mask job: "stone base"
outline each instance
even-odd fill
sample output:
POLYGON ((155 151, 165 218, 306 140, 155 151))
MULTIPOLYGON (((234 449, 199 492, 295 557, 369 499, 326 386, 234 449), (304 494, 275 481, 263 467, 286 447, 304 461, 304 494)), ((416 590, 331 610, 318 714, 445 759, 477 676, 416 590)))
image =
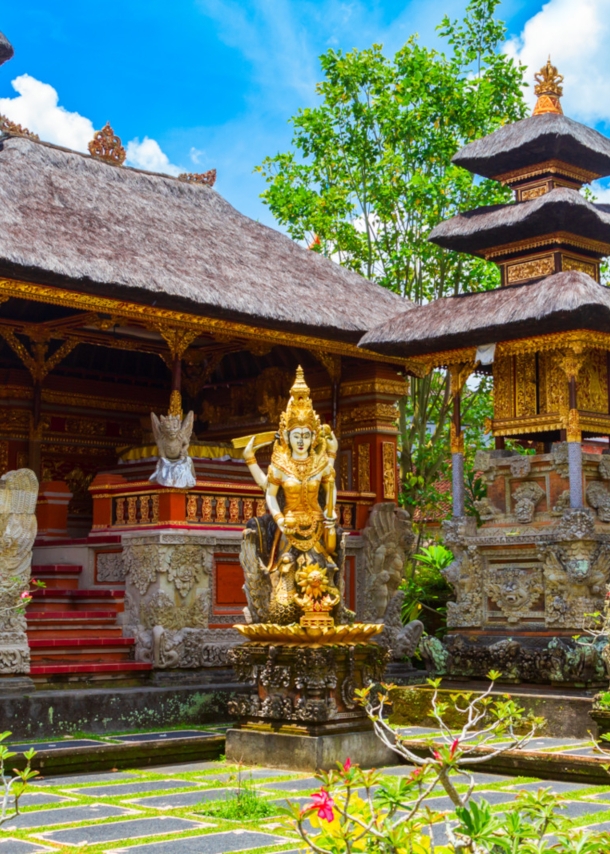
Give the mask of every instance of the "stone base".
POLYGON ((22 676, 0 676, 0 695, 9 694, 21 694, 24 692, 36 691, 34 681, 28 676, 24 675, 22 676))
POLYGON ((418 670, 408 663, 391 661, 387 666, 384 676, 384 682, 394 685, 425 685, 427 680, 431 675, 428 670, 418 670))
POLYGON ((343 764, 348 757, 365 769, 398 763, 398 755, 384 745, 372 730, 336 733, 317 736, 260 731, 243 728, 232 728, 226 732, 226 758, 230 762, 309 772, 334 769, 337 762, 343 764))

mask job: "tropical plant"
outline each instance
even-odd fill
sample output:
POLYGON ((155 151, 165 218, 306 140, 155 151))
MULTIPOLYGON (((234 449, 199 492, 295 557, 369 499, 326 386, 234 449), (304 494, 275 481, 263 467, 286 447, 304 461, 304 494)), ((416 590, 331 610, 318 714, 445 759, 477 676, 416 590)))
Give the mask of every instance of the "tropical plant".
POLYGON ((401 587, 405 594, 402 607, 402 619, 405 624, 416 618, 423 621, 427 633, 442 635, 446 630, 445 619, 447 602, 451 595, 451 589, 441 572, 453 561, 453 553, 439 542, 423 548, 412 557, 406 568, 405 577, 401 587))
POLYGON ((410 750, 408 739, 390 727, 384 715, 390 686, 378 694, 373 686, 358 692, 377 734, 388 747, 415 766, 409 775, 388 779, 376 771, 365 771, 348 760, 336 770, 316 775, 323 785, 305 808, 291 803, 289 811, 295 828, 309 849, 319 854, 434 854, 434 825, 444 821, 448 843, 441 851, 468 854, 606 854, 610 838, 608 834, 576 830, 559 813, 563 800, 542 787, 537 793, 520 792, 513 804, 503 805, 503 815, 492 812, 489 802, 472 799, 475 782, 472 769, 504 752, 525 746, 542 722, 540 718, 531 720, 524 735, 518 733, 524 722, 523 710, 508 696, 497 698, 492 696, 493 683, 501 675, 493 672, 488 675, 492 681, 486 692, 472 700, 469 695, 452 695, 451 706, 466 717, 460 730, 451 730, 443 720, 451 705, 438 699, 439 681, 430 681, 434 688, 431 714, 440 731, 430 739, 429 754, 423 756, 410 750), (431 809, 427 802, 440 784, 454 805, 457 822, 449 813, 431 809), (552 830, 555 840, 549 840, 548 835, 552 830))
MULTIPOLYGON (((322 103, 298 112, 291 120, 294 131, 293 150, 266 158, 258 169, 269 184, 262 195, 276 219, 296 239, 420 305, 436 298, 499 286, 498 269, 486 261, 439 249, 427 239, 433 226, 466 209, 509 201, 510 191, 493 180, 479 180, 451 163, 452 155, 463 145, 525 115, 522 91, 524 69, 500 51, 505 38, 505 26, 494 17, 499 0, 470 0, 463 21, 442 20, 438 31, 448 47, 447 53, 427 48, 411 37, 392 59, 385 56, 380 45, 349 52, 330 50, 320 58, 324 78, 317 88, 322 103)), ((409 393, 399 401, 400 462, 403 479, 402 499, 406 506, 425 508, 439 502, 435 485, 443 475, 447 460, 446 427, 451 403, 447 375, 435 370, 425 378, 412 378, 409 393)), ((477 395, 490 393, 485 382, 477 395)))
POLYGON ((248 820, 260 818, 267 818, 278 813, 278 808, 264 798, 254 784, 251 775, 245 778, 241 766, 235 774, 230 775, 229 782, 236 787, 229 797, 216 801, 202 803, 198 812, 218 818, 229 820, 248 820))
POLYGON ((2 787, 2 805, 0 811, 0 826, 19 814, 19 801, 28 783, 33 777, 37 776, 39 772, 31 769, 31 761, 37 753, 33 748, 23 753, 26 760, 26 767, 20 771, 13 768, 15 777, 7 773, 5 769, 6 762, 16 756, 17 752, 11 752, 8 746, 1 743, 11 735, 11 731, 6 731, 0 734, 0 780, 2 787))

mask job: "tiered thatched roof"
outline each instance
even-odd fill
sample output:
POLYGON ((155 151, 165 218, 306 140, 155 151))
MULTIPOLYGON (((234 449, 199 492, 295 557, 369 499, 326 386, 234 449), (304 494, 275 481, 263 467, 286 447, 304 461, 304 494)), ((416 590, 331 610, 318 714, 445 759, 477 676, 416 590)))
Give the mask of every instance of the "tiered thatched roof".
POLYGON ((610 289, 599 284, 586 274, 570 271, 556 274, 535 283, 501 288, 496 290, 440 299, 424 306, 413 308, 366 334, 360 341, 360 346, 384 354, 407 357, 462 347, 469 347, 573 329, 610 330, 610 289))
POLYGON ((429 240, 445 248, 485 256, 485 249, 559 232, 566 232, 610 245, 610 205, 589 203, 577 190, 559 187, 533 200, 512 204, 483 207, 462 213, 437 225, 430 234, 429 240))
POLYGON ((489 135, 467 145, 454 156, 453 162, 475 174, 491 178, 528 166, 533 166, 553 159, 602 176, 610 175, 610 140, 596 131, 565 116, 553 112, 529 117, 501 128, 489 135))
POLYGON ((97 294, 261 326, 354 342, 367 330, 405 309, 404 299, 321 256, 298 246, 290 238, 239 213, 213 189, 166 176, 108 164, 66 149, 9 134, 0 139, 0 276, 59 286, 81 292, 97 294))

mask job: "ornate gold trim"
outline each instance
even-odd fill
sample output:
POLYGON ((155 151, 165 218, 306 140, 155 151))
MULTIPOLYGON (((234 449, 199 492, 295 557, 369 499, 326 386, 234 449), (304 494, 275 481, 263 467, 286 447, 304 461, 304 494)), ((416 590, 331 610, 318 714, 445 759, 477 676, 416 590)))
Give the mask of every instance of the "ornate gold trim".
POLYGON ((508 284, 513 284, 535 278, 539 278, 550 275, 555 272, 555 260, 553 254, 548 254, 518 262, 514 262, 506 265, 506 280, 508 284))
POLYGON ((534 178, 547 174, 559 174, 564 177, 571 178, 580 184, 588 183, 600 177, 599 173, 591 172, 556 159, 552 159, 539 164, 534 167, 524 167, 495 176, 495 180, 510 185, 518 181, 534 178))
POLYGON ((548 246, 554 246, 566 244, 574 248, 581 249, 604 256, 610 254, 610 244, 581 237, 568 232, 557 232, 535 238, 517 241, 492 247, 487 250, 481 250, 481 256, 488 260, 492 260, 498 257, 548 246))
POLYGON ((213 336, 218 332, 257 341, 264 339, 279 345, 290 343, 310 350, 323 349, 330 352, 388 364, 404 365, 404 358, 381 355, 352 344, 290 332, 285 329, 279 330, 251 326, 241 323, 169 309, 96 295, 86 294, 62 288, 10 279, 0 279, 0 295, 88 311, 103 312, 138 321, 145 326, 156 320, 187 329, 198 328, 201 334, 207 333, 213 336))
POLYGON ((579 413, 577 409, 570 409, 568 414, 566 426, 566 437, 568 442, 579 442, 582 440, 582 436, 579 413))

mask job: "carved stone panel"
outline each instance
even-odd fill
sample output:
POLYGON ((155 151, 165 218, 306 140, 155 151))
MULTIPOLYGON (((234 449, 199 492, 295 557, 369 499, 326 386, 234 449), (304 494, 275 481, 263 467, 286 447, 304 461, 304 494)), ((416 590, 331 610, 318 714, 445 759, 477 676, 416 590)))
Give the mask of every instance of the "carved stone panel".
POLYGON ((395 503, 380 503, 373 507, 367 525, 362 534, 365 544, 364 554, 365 574, 365 605, 361 617, 364 622, 383 622, 390 602, 404 576, 405 563, 410 555, 414 538, 410 516, 404 509, 396 507, 395 503))

